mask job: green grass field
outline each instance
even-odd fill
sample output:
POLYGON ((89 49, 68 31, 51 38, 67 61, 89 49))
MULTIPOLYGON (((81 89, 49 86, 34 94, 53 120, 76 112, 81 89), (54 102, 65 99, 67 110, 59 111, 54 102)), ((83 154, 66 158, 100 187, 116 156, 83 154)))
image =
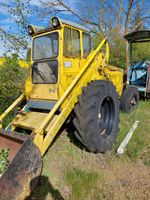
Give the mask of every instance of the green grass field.
POLYGON ((116 143, 113 148, 112 151, 105 154, 93 154, 86 151, 83 147, 76 139, 73 134, 73 129, 70 124, 68 128, 64 128, 46 154, 43 159, 43 171, 39 183, 30 199, 41 200, 94 200, 125 200, 123 199, 132 200, 146 200, 150 199, 150 101, 141 101, 138 108, 133 112, 129 114, 125 114, 121 113, 120 118, 120 131, 116 143), (116 154, 116 150, 119 145, 131 127, 135 120, 140 120, 139 125, 127 147, 124 155, 117 157, 116 154))

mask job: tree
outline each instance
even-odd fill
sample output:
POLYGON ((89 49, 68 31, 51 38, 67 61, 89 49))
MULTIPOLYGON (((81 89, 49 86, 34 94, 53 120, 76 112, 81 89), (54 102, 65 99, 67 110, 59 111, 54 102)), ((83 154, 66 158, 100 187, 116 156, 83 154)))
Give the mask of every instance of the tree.
POLYGON ((140 10, 135 14, 134 19, 131 24, 131 29, 135 31, 138 30, 140 30, 145 29, 143 21, 140 19, 142 18, 141 15, 142 17, 141 12, 140 10))
POLYGON ((18 55, 16 54, 12 54, 12 56, 6 56, 5 54, 6 61, 4 65, 0 69, 0 111, 4 111, 19 95, 23 92, 24 88, 24 83, 28 73, 27 69, 20 68, 18 61, 18 55))
MULTIPOLYGON (((113 56, 118 56, 118 59, 123 58, 122 54, 119 50, 126 46, 126 57, 124 61, 128 67, 128 43, 123 41, 123 35, 127 33, 137 26, 142 26, 146 27, 150 19, 149 10, 150 7, 149 0, 98 0, 92 1, 86 0, 82 1, 54 0, 45 0, 41 2, 41 6, 38 10, 31 5, 31 0, 24 1, 22 0, 14 0, 14 4, 7 5, 0 3, 11 14, 15 24, 17 24, 17 30, 15 30, 15 36, 12 29, 8 32, 4 31, 0 26, 0 37, 3 37, 5 40, 10 51, 14 50, 15 52, 19 52, 19 55, 24 53, 24 51, 28 49, 30 40, 27 34, 26 28, 29 23, 31 14, 36 16, 38 15, 41 19, 45 18, 49 18, 53 15, 62 16, 66 18, 73 17, 73 21, 75 21, 89 28, 93 32, 98 35, 93 37, 97 39, 100 35, 109 39, 111 47, 113 47, 113 56), (134 23, 136 19, 136 23, 134 23)), ((115 61, 116 57, 113 60, 115 61)))
POLYGON ((91 5, 91 1, 85 0, 81 2, 77 2, 76 6, 74 7, 65 0, 47 0, 42 4, 45 10, 42 16, 44 17, 53 14, 69 13, 76 18, 78 22, 87 26, 93 31, 94 30, 98 35, 103 33, 103 36, 108 37, 112 46, 116 48, 112 50, 116 52, 112 55, 117 55, 119 59, 121 57, 123 52, 119 53, 123 46, 126 47, 125 53, 126 55, 124 62, 126 62, 126 68, 129 64, 128 57, 128 42, 122 41, 122 36, 127 33, 133 28, 132 26, 135 19, 138 14, 139 10, 144 12, 141 12, 141 17, 138 23, 142 23, 143 25, 147 23, 150 17, 148 11, 148 7, 150 8, 149 0, 107 0, 99 1, 101 0, 94 1, 91 5), (116 43, 116 45, 113 44, 116 43))
MULTIPOLYGON (((133 29, 136 27, 132 27, 132 25, 135 19, 135 17, 139 12, 139 10, 142 10, 141 14, 141 18, 139 22, 137 23, 147 23, 150 18, 148 11, 150 9, 150 5, 148 0, 127 0, 125 5, 125 2, 123 8, 122 4, 119 4, 120 0, 113 0, 118 7, 122 9, 123 13, 124 29, 124 34, 127 34, 130 30, 131 32, 131 28, 133 29)), ((128 43, 126 40, 126 67, 130 66, 129 65, 129 57, 128 59, 129 52, 128 43)))
POLYGON ((5 3, 0 2, 0 6, 8 12, 11 17, 11 21, 13 25, 11 26, 10 27, 8 31, 4 30, 1 26, 0 29, 0 39, 2 39, 5 43, 5 47, 7 52, 14 52, 24 57, 24 52, 28 49, 29 41, 29 37, 27 31, 27 27, 29 24, 29 18, 33 11, 31 8, 30 3, 31 0, 24 1, 22 0, 14 0, 12 5, 12 1, 5 3))

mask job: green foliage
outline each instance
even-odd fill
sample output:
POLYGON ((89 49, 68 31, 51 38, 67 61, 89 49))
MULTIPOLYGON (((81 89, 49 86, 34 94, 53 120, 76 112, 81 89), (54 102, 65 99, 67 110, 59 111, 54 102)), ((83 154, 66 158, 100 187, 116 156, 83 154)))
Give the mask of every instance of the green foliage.
POLYGON ((17 54, 13 54, 12 57, 6 57, 6 62, 4 67, 3 65, 0 69, 0 112, 2 112, 4 110, 23 92, 24 88, 24 83, 28 73, 27 70, 28 69, 21 68, 19 67, 18 58, 17 54))
POLYGON ((133 44, 133 57, 132 62, 143 60, 148 59, 150 60, 150 42, 146 42, 148 43, 137 43, 133 44))
POLYGON ((110 58, 109 63, 112 65, 117 66, 123 69, 127 68, 126 67, 125 62, 126 64, 125 59, 125 43, 124 39, 119 38, 110 43, 110 58))
MULTIPOLYGON (((116 29, 113 29, 110 33, 108 38, 109 38, 110 49, 110 53, 109 64, 112 65, 119 67, 123 69, 127 68, 126 67, 126 63, 125 46, 125 39, 122 37, 120 35, 116 29)), ((148 43, 137 43, 133 44, 133 54, 132 52, 133 58, 133 62, 145 59, 149 59, 150 61, 150 42, 146 42, 148 43)), ((105 36, 101 33, 97 33, 96 36, 94 36, 92 37, 93 45, 94 50, 99 44, 104 37, 105 36)))
MULTIPOLYGON (((125 67, 125 40, 119 36, 118 35, 117 30, 113 29, 113 30, 114 31, 110 32, 109 39, 110 49, 110 53, 109 64, 112 65, 117 66, 124 69, 125 67)), ((104 37, 105 36, 101 33, 95 33, 97 34, 92 37, 93 47, 94 49, 98 46, 104 37)))
POLYGON ((9 149, 3 149, 1 150, 0 151, 0 173, 1 175, 6 168, 7 168, 9 161, 8 162, 9 149))
POLYGON ((92 38, 93 48, 96 49, 104 37, 102 33, 97 33, 94 35, 93 36, 92 38))

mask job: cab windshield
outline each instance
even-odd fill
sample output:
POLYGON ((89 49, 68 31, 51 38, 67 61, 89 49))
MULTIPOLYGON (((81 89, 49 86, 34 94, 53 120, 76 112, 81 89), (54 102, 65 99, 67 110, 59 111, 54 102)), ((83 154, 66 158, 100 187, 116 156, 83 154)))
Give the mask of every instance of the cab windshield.
POLYGON ((34 61, 46 59, 50 59, 58 56, 58 32, 55 32, 45 35, 37 37, 33 40, 33 59, 34 61))

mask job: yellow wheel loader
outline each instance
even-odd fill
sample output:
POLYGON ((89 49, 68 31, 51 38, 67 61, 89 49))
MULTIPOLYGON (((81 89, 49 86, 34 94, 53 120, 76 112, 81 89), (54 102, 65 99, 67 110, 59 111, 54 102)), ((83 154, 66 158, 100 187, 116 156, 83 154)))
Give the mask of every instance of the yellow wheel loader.
POLYGON ((90 33, 88 29, 78 24, 62 20, 54 16, 51 20, 51 25, 45 28, 29 25, 28 31, 32 39, 32 57, 31 61, 30 74, 26 81, 25 87, 25 91, 0 117, 0 148, 10 148, 9 153, 10 163, 8 167, 2 175, 0 179, 0 188, 1 200, 16 199, 24 199, 30 192, 30 188, 32 189, 36 182, 36 177, 40 175, 42 164, 42 157, 54 139, 61 127, 69 117, 73 118, 73 123, 75 127, 75 135, 82 144, 90 151, 96 153, 100 152, 104 153, 112 148, 118 133, 119 117, 119 97, 121 96, 123 88, 123 70, 108 64, 109 56, 109 48, 108 41, 104 38, 96 50, 92 50, 91 39, 90 33), (13 120, 4 130, 3 126, 3 119, 18 105, 20 108, 13 120), (26 104, 20 104, 25 100, 26 104))

